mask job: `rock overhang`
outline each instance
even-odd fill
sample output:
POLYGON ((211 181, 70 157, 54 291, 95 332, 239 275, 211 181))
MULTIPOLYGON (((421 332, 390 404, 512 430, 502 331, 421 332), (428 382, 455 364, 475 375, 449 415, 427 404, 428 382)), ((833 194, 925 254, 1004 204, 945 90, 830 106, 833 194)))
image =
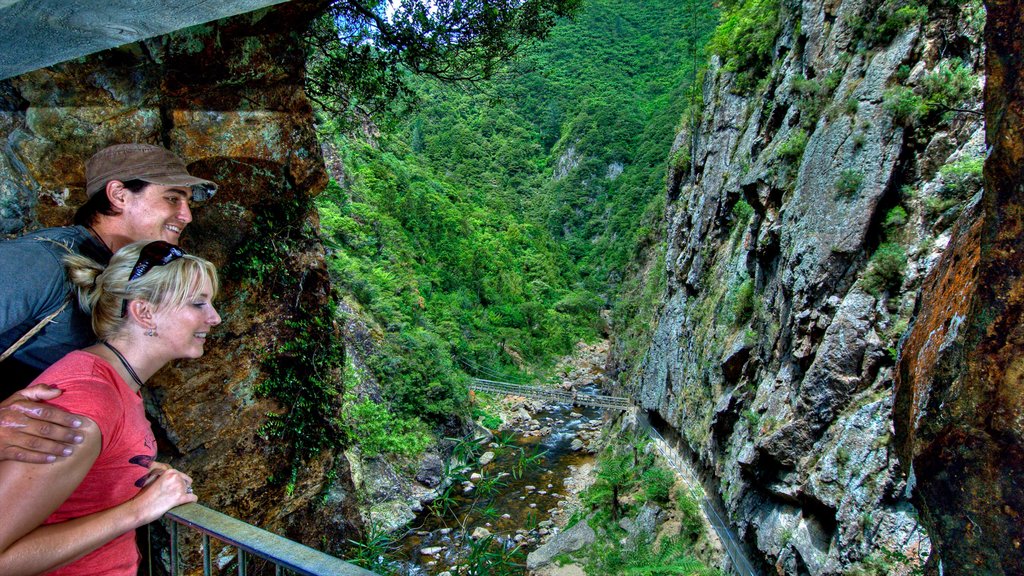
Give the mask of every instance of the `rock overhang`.
POLYGON ((0 0, 0 80, 108 49, 281 3, 289 0, 195 0, 191 2, 168 2, 164 0, 0 0))

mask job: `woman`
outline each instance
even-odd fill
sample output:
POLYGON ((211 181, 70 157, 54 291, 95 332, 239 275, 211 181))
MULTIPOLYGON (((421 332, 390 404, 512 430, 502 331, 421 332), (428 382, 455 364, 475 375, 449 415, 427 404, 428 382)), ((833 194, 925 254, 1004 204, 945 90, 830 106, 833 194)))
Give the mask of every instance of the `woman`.
POLYGON ((84 417, 84 444, 67 458, 45 465, 0 461, 0 575, 40 574, 54 569, 53 574, 136 576, 139 557, 133 529, 155 520, 175 506, 195 501, 190 476, 154 461, 156 446, 139 391, 147 379, 172 359, 201 357, 208 330, 221 322, 211 302, 219 287, 214 265, 163 241, 133 243, 115 254, 106 268, 82 256, 67 256, 68 275, 78 290, 79 303, 89 313, 100 343, 65 356, 35 379, 63 389, 62 395, 51 403, 84 417))

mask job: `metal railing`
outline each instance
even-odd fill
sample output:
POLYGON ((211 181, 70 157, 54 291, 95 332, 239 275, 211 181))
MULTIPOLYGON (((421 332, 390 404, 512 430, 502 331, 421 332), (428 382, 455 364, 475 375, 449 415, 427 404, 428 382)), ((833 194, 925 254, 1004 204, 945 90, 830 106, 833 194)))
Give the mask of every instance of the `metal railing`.
POLYGON ((202 534, 203 575, 212 575, 211 538, 237 548, 238 576, 246 576, 248 559, 250 555, 267 560, 275 566, 275 575, 294 574, 308 576, 376 576, 374 573, 334 557, 197 504, 187 504, 173 509, 165 514, 164 518, 170 520, 170 575, 175 576, 184 574, 179 563, 179 526, 197 531, 202 534))
POLYGON ((646 429, 655 446, 668 463, 680 476, 689 489, 690 495, 696 499, 709 523, 717 534, 724 547, 727 554, 732 562, 734 571, 741 576, 760 576, 747 557, 730 524, 720 516, 713 502, 707 496, 702 485, 697 479, 681 455, 672 449, 664 438, 653 426, 647 425, 646 429))
POLYGON ((626 398, 593 394, 578 393, 557 389, 487 380, 474 378, 470 387, 475 390, 503 394, 509 394, 573 404, 620 410, 627 410, 631 405, 630 399, 626 398))

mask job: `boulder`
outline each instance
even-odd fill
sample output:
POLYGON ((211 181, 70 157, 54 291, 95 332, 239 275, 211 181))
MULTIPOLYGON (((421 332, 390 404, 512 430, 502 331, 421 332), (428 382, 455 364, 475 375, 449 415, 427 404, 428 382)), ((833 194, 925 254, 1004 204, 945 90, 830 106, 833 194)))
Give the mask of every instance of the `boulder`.
POLYGON ((443 475, 443 462, 439 455, 435 453, 426 453, 423 457, 420 463, 415 479, 422 484, 430 488, 436 488, 441 482, 443 475))
POLYGON ((487 451, 479 458, 479 463, 481 467, 485 466, 493 461, 495 457, 495 453, 491 451, 487 451))
POLYGON ((527 555, 527 569, 534 570, 551 563, 555 556, 565 553, 574 552, 594 543, 596 536, 594 531, 584 519, 568 529, 553 536, 545 543, 527 555))

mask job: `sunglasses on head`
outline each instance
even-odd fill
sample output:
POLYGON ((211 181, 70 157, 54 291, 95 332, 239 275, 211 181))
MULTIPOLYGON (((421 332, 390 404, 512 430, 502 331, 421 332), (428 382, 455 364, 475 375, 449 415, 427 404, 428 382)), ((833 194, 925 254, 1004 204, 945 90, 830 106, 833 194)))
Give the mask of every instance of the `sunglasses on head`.
MULTIPOLYGON (((185 256, 185 252, 178 247, 165 241, 154 241, 143 247, 129 277, 129 282, 139 279, 154 267, 166 265, 185 256)), ((121 317, 126 317, 128 300, 124 299, 122 305, 121 317)))

